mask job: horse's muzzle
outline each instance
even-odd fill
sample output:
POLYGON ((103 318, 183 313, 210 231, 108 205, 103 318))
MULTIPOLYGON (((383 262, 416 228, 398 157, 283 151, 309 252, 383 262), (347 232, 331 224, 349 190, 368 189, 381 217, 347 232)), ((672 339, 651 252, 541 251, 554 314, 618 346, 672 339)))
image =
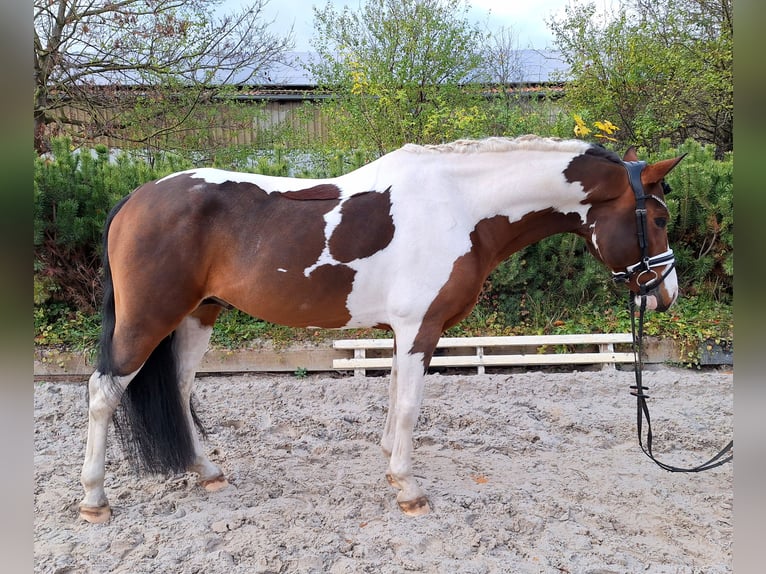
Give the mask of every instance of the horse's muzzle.
MULTIPOLYGON (((678 294, 678 283, 675 268, 670 272, 659 285, 647 293, 646 309, 662 312, 668 310, 676 301, 678 294)), ((640 305, 640 297, 638 294, 635 300, 637 305, 640 305)))

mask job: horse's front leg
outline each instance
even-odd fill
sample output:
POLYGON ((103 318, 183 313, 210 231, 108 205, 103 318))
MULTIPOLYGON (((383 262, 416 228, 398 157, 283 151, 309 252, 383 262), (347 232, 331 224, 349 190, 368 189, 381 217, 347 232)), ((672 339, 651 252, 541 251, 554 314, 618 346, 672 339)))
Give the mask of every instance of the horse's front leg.
POLYGON ((397 390, 397 378, 398 374, 397 363, 397 354, 396 341, 394 341, 394 347, 392 359, 392 366, 389 387, 389 399, 387 415, 381 443, 382 450, 387 459, 390 460, 393 447, 395 432, 395 421, 397 390))
POLYGON ((92 523, 102 523, 110 520, 111 512, 104 488, 106 444, 108 427, 113 414, 119 404, 121 395, 138 372, 138 370, 126 376, 109 376, 96 371, 91 375, 88 386, 89 397, 88 420, 88 427, 85 458, 81 473, 81 483, 86 494, 78 507, 81 518, 92 523))
POLYGON ((400 508, 406 515, 415 516, 430 512, 430 506, 425 492, 414 477, 412 464, 413 442, 413 432, 421 407, 423 392, 426 354, 429 358, 432 351, 412 353, 410 345, 397 348, 395 360, 396 372, 392 376, 391 391, 393 406, 389 410, 389 417, 387 421, 383 444, 384 452, 390 440, 390 455, 387 479, 392 486, 401 489, 396 498, 400 508))

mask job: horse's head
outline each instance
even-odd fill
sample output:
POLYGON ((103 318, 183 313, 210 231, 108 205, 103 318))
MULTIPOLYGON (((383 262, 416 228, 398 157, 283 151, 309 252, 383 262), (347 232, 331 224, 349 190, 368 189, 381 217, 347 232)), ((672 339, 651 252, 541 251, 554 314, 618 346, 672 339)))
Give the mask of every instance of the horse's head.
POLYGON ((673 253, 668 242, 666 225, 670 216, 664 195, 670 191, 663 178, 676 166, 683 156, 650 164, 638 160, 635 150, 632 146, 626 153, 619 167, 612 166, 604 171, 605 179, 590 187, 589 199, 593 202, 583 234, 592 253, 611 269, 615 282, 624 283, 638 297, 646 294, 647 308, 662 311, 667 310, 676 300, 678 293, 678 284, 673 253))

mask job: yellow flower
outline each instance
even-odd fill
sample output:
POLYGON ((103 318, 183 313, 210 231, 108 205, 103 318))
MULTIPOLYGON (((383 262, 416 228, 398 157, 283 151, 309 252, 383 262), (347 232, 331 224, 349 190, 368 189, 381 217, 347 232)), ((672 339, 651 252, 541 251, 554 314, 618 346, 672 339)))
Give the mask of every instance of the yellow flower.
POLYGON ((587 136, 591 131, 586 125, 583 120, 581 116, 575 114, 574 117, 575 123, 574 132, 576 136, 581 137, 587 136))
POLYGON ((619 131, 620 128, 613 124, 608 120, 603 122, 599 121, 594 122, 595 127, 601 131, 605 133, 610 135, 614 133, 615 131, 619 131))
MULTIPOLYGON (((595 121, 592 126, 599 132, 592 135, 597 139, 615 142, 618 140, 610 136, 621 128, 607 120, 604 121, 595 121)), ((589 136, 594 130, 588 127, 580 115, 575 114, 574 117, 575 123, 574 132, 576 136, 581 137, 589 136)))

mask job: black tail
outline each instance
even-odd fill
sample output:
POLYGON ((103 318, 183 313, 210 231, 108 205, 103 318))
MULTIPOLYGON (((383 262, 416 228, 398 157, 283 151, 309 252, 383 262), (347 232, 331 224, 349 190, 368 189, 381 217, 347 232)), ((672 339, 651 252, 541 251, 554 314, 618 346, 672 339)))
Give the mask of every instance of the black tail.
MULTIPOLYGON (((125 454, 138 469, 151 473, 182 472, 189 468, 195 456, 191 431, 187 423, 179 386, 176 356, 171 333, 156 347, 122 395, 120 406, 115 412, 113 420, 125 454)), ((130 196, 127 196, 114 207, 107 220, 103 240, 103 296, 102 319, 98 366, 99 373, 110 375, 124 375, 128 373, 116 373, 112 349, 115 324, 115 302, 112 278, 107 248, 109 230, 112 220, 130 196)), ((201 428, 198 418, 192 409, 193 420, 201 428)))

